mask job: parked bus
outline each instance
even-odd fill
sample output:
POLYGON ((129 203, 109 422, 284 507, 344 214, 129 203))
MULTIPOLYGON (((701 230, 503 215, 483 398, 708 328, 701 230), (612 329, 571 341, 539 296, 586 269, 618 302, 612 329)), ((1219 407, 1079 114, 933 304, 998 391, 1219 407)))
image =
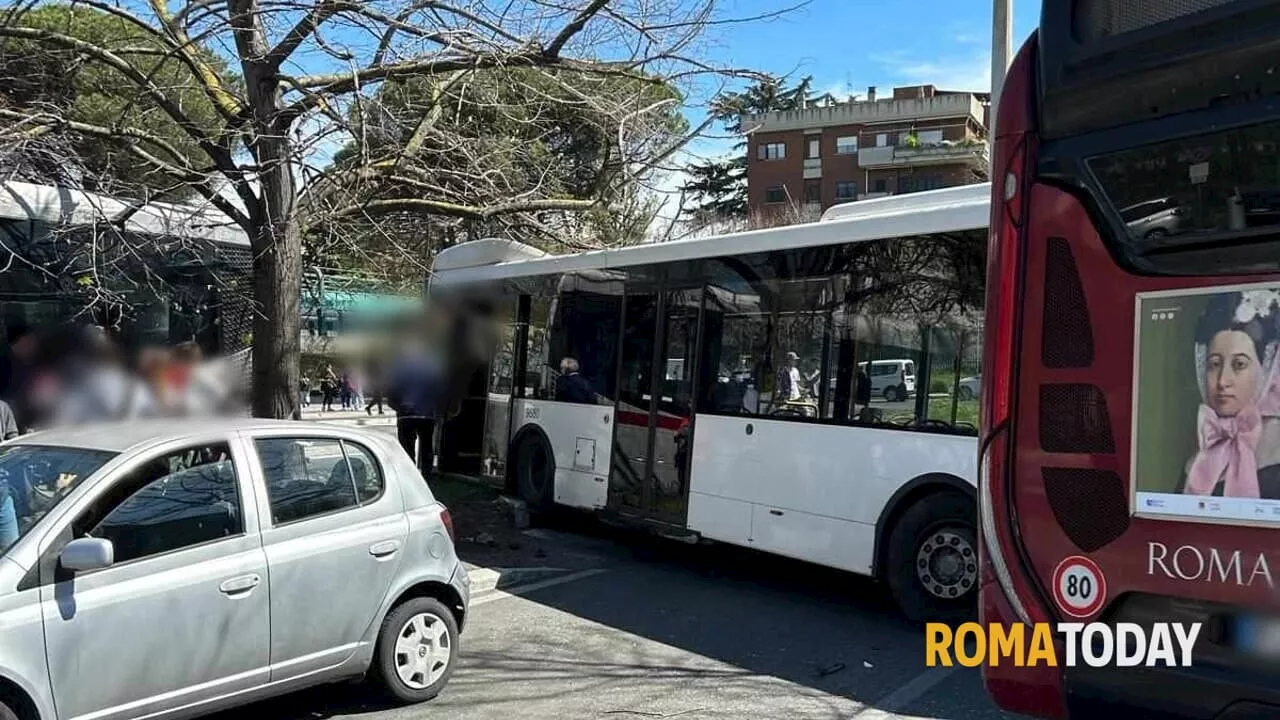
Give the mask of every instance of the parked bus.
POLYGON ((449 425, 474 429, 475 441, 445 429, 454 450, 471 442, 480 467, 506 478, 509 489, 537 510, 555 505, 594 511, 682 539, 733 544, 884 579, 908 617, 953 619, 973 612, 978 575, 976 533, 977 400, 961 400, 959 380, 979 370, 989 193, 984 184, 841 205, 813 224, 558 256, 505 240, 481 240, 442 251, 435 261, 429 303, 491 322, 493 341, 470 400, 449 425), (911 392, 870 392, 871 379, 857 376, 880 361, 912 375, 911 392))
POLYGON ((987 690, 1002 708, 1038 717, 1109 717, 1124 710, 1139 718, 1255 718, 1280 716, 1274 562, 1280 524, 1280 384, 1275 383, 1280 292, 1280 232, 1275 224, 1280 194, 1280 73, 1275 73, 1280 4, 1245 0, 1044 1, 1039 28, 1020 50, 1006 75, 996 114, 981 420, 980 499, 983 556, 980 607, 982 622, 1203 622, 1191 667, 1018 667, 1007 661, 983 669, 987 690))

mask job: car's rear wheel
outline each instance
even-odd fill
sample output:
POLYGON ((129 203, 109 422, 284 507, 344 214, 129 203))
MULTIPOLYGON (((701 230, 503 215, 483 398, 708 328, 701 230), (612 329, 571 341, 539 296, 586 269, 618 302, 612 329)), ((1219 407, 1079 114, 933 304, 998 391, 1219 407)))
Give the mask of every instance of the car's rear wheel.
POLYGON ((0 700, 0 720, 20 720, 19 716, 4 702, 0 700))
POLYGON ((945 491, 926 497, 906 510, 894 526, 889 539, 886 575, 891 590, 902 612, 913 621, 955 622, 970 619, 975 611, 978 580, 978 561, 976 531, 976 509, 973 501, 957 492, 945 491))
POLYGON ((373 678, 379 687, 396 700, 406 703, 419 703, 436 697, 447 683, 457 663, 459 634, 456 619, 446 606, 434 598, 420 597, 410 599, 395 608, 385 619, 380 630, 375 658, 373 678))
POLYGON ((960 389, 960 399, 966 401, 970 401, 974 399, 974 392, 970 387, 966 386, 962 386, 960 389))

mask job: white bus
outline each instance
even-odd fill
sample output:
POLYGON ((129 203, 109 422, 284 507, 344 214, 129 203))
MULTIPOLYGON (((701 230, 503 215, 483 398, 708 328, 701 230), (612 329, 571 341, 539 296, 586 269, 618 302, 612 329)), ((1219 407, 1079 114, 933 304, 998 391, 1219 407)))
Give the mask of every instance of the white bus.
POLYGON ((817 223, 557 257, 508 240, 481 240, 445 250, 437 257, 429 289, 431 302, 481 313, 496 338, 484 372, 488 386, 463 404, 460 424, 484 438, 473 443, 487 471, 505 477, 509 488, 536 509, 564 506, 598 512, 686 539, 733 544, 884 579, 909 618, 954 618, 971 612, 978 579, 976 517, 977 403, 959 383, 979 370, 990 186, 985 184, 865 201, 833 208, 817 223), (914 392, 874 392, 866 367, 911 365, 914 392), (580 368, 574 376, 561 376, 568 357, 580 368))

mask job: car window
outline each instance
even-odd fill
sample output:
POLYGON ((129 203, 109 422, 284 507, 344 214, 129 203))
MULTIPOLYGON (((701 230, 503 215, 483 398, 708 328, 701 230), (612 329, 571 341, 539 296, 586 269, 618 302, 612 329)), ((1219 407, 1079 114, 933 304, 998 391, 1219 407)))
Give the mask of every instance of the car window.
POLYGON ((347 456, 356 489, 358 501, 362 504, 373 501, 381 495, 383 487, 383 479, 379 466, 368 449, 358 444, 343 440, 342 444, 347 456))
POLYGON ((354 481, 341 442, 336 439, 312 438, 268 438, 257 440, 255 444, 262 466, 270 500, 273 522, 277 524, 292 522, 357 506, 359 502, 354 481))
POLYGON ((90 527, 78 534, 112 541, 116 564, 173 551, 243 533, 243 515, 235 468, 226 443, 193 448, 153 459, 115 484, 111 492, 76 522, 79 528, 90 527))
POLYGON ((65 496, 114 457, 116 453, 68 447, 10 444, 0 448, 0 555, 24 535, 65 496))

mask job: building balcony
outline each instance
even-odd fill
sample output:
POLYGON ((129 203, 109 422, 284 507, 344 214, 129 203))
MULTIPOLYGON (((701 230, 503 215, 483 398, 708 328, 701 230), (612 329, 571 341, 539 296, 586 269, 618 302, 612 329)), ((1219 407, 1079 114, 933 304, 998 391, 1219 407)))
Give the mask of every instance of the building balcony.
POLYGON ((940 165, 973 164, 984 166, 988 163, 988 145, 984 142, 967 142, 962 143, 921 146, 900 145, 863 148, 859 150, 859 165, 866 169, 940 165))

